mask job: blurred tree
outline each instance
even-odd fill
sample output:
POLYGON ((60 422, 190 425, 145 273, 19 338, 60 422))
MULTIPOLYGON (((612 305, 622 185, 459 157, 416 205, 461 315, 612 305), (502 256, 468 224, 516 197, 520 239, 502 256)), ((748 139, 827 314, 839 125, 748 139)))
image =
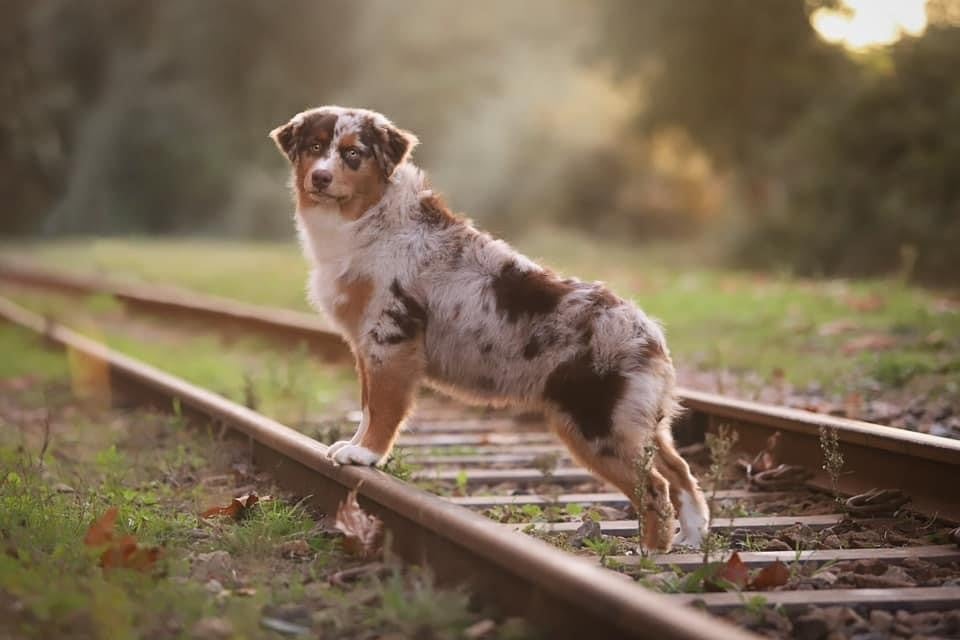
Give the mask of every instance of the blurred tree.
MULTIPOLYGON (((636 112, 637 131, 648 139, 652 133, 679 127, 732 177, 729 206, 740 230, 731 236, 737 259, 755 266, 776 266, 806 273, 870 273, 908 270, 925 279, 955 279, 960 267, 960 204, 952 175, 960 164, 960 96, 953 74, 960 52, 960 1, 930 0, 928 8, 931 26, 923 37, 907 37, 890 47, 855 55, 821 40, 809 22, 811 13, 820 7, 845 8, 836 0, 727 0, 650 0, 640 3, 612 0, 605 38, 598 48, 626 80, 640 83, 644 97, 636 112)), ((723 227, 732 228, 729 215, 723 227)))
POLYGON ((621 77, 640 81, 644 97, 636 123, 644 133, 675 126, 685 130, 720 166, 754 172, 762 162, 763 149, 776 137, 784 133, 807 109, 847 75, 851 64, 841 51, 821 41, 810 24, 809 13, 824 2, 797 0, 724 0, 644 0, 612 0, 598 53, 612 60, 621 77))
MULTIPOLYGON (((143 3, 136 0, 99 0, 86 3, 57 0, 42 3, 15 0, 6 13, 11 25, 0 42, 0 84, 4 99, 0 108, 1 186, 11 196, 0 223, 0 233, 36 231, 42 223, 51 232, 202 231, 222 223, 235 199, 248 206, 261 195, 254 190, 264 184, 251 160, 274 154, 265 138, 268 128, 342 85, 350 70, 350 53, 342 47, 343 33, 352 29, 353 5, 346 0, 264 0, 143 3)), ((254 225, 288 229, 287 217, 260 210, 248 217, 254 225)), ((264 205, 275 208, 281 185, 261 200, 264 205)), ((251 233, 263 230, 241 225, 236 231, 251 233)))
POLYGON ((960 26, 937 22, 921 37, 903 39, 888 50, 874 53, 861 78, 843 99, 822 104, 782 140, 774 158, 783 189, 780 205, 766 209, 744 236, 739 255, 752 264, 780 263, 808 273, 872 273, 906 269, 922 279, 956 284, 960 266, 960 185, 955 176, 960 163, 960 89, 955 77, 955 64, 960 58, 960 26))

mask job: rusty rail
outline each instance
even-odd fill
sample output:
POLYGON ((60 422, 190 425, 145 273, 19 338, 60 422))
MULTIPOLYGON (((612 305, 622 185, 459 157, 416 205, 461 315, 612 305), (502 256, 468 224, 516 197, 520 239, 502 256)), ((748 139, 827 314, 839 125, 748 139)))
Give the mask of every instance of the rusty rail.
MULTIPOLYGON (((960 441, 806 411, 735 399, 681 388, 680 397, 688 412, 676 428, 680 444, 701 440, 704 434, 726 423, 738 431, 742 448, 759 452, 772 431, 781 430, 780 462, 802 466, 815 471, 811 484, 825 488, 830 487, 830 478, 822 468, 823 453, 819 441, 820 429, 835 430, 846 461, 844 474, 839 477, 839 490, 852 496, 877 487, 897 487, 911 496, 914 509, 955 522, 960 521, 960 504, 954 484, 946 479, 960 477, 960 441)), ((314 351, 330 359, 349 360, 349 348, 321 320, 310 314, 262 307, 166 287, 143 284, 122 283, 101 278, 67 275, 7 261, 0 263, 0 280, 77 294, 109 294, 134 309, 162 312, 244 331, 255 331, 269 338, 306 344, 314 351)), ((439 442, 441 436, 420 435, 424 443, 439 442)))
POLYGON ((111 389, 121 398, 170 410, 176 398, 183 412, 218 422, 237 434, 251 439, 256 466, 271 473, 279 484, 310 497, 315 506, 332 513, 350 489, 358 489, 361 505, 382 519, 392 535, 393 551, 409 562, 428 565, 445 583, 468 583, 481 598, 497 603, 504 611, 529 619, 551 630, 551 637, 649 638, 745 640, 753 635, 629 583, 616 575, 529 537, 513 534, 480 515, 415 488, 375 469, 336 466, 325 457, 326 446, 277 422, 204 389, 117 352, 0 298, 0 318, 45 336, 52 343, 107 370, 111 389))

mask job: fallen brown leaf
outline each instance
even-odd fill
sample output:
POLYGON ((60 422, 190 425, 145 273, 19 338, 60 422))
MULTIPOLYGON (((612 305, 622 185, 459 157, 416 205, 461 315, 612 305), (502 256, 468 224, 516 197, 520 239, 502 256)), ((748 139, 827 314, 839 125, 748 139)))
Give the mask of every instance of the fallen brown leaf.
POLYGON ((781 432, 775 432, 767 439, 765 448, 754 459, 751 463, 748 472, 751 475, 771 469, 777 466, 777 450, 781 436, 781 432))
POLYGON ((827 337, 860 330, 860 324, 851 319, 843 318, 822 324, 818 331, 818 335, 822 337, 827 337))
POLYGON ((115 507, 111 507, 102 517, 90 525, 83 541, 87 547, 98 549, 105 547, 101 554, 99 565, 105 569, 120 568, 126 568, 144 572, 151 571, 164 551, 158 547, 146 547, 140 546, 135 536, 128 534, 118 539, 115 533, 115 526, 119 510, 115 507))
POLYGON ((334 527, 344 535, 343 548, 352 555, 368 558, 376 556, 381 551, 383 524, 379 519, 363 511, 357 501, 357 490, 352 490, 337 510, 334 527))
POLYGON ((254 505, 271 500, 272 496, 266 496, 260 497, 255 492, 251 492, 242 496, 233 499, 229 505, 209 508, 201 514, 201 518, 206 519, 216 517, 229 517, 235 520, 239 520, 246 516, 254 505))
POLYGON ((782 562, 778 560, 777 561, 761 570, 750 583, 750 588, 758 590, 766 590, 785 585, 788 581, 790 577, 790 572, 787 566, 782 562))
POLYGON ((896 340, 890 335, 879 333, 873 333, 860 336, 847 341, 842 347, 843 354, 850 355, 866 351, 874 351, 887 350, 896 346, 896 340))
POLYGON ((713 580, 718 580, 725 581, 718 584, 714 582, 704 585, 719 590, 726 590, 727 586, 732 586, 739 590, 743 589, 747 584, 749 580, 749 572, 746 565, 742 561, 738 552, 734 552, 725 564, 715 575, 713 580))
POLYGON ((883 297, 878 294, 870 294, 862 296, 850 296, 844 299, 844 303, 853 310, 861 312, 871 312, 880 310, 885 307, 885 301, 883 297))

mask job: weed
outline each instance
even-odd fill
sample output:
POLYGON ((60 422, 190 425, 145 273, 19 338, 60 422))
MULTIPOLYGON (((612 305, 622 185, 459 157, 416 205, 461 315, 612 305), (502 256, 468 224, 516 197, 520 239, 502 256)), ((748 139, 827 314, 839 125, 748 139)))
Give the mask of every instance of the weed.
POLYGON ((738 434, 727 425, 720 425, 716 433, 707 433, 706 438, 706 445, 710 455, 710 466, 704 479, 710 490, 708 501, 709 508, 708 533, 704 538, 701 547, 704 565, 709 563, 711 555, 728 547, 729 543, 728 537, 713 531, 713 524, 714 514, 717 508, 717 492, 726 485, 728 474, 732 461, 734 446, 738 439, 738 434))
POLYGON ((250 516, 228 529, 221 543, 224 548, 234 554, 258 555, 268 552, 280 543, 296 537, 306 535, 313 527, 313 522, 301 506, 288 504, 280 500, 260 501, 251 510, 250 516))
POLYGON ((558 453, 552 452, 537 455, 532 461, 532 466, 540 471, 544 478, 544 482, 550 482, 559 463, 560 457, 558 453))
POLYGON ((637 505, 638 534, 637 539, 641 555, 646 555, 647 551, 644 543, 645 537, 645 526, 647 497, 650 474, 658 448, 655 442, 652 438, 644 445, 641 454, 635 462, 637 482, 634 493, 634 497, 637 505))
POLYGON ((755 619, 758 620, 762 620, 766 609, 769 603, 768 599, 761 595, 755 595, 747 597, 745 594, 741 593, 742 603, 745 611, 755 619))
POLYGON ((463 496, 467 495, 467 489, 469 482, 469 477, 466 470, 462 470, 457 473, 455 484, 455 488, 457 495, 463 496))
POLYGON ((843 469, 844 463, 844 458, 840 450, 839 443, 838 433, 836 429, 829 429, 825 426, 821 426, 819 431, 820 445, 824 458, 824 462, 822 467, 827 473, 830 479, 832 491, 835 499, 839 504, 843 504, 843 499, 839 489, 839 479, 843 469))
POLYGON ((408 459, 409 457, 407 450, 400 447, 394 447, 387 461, 382 467, 383 471, 405 482, 410 481, 415 473, 420 470, 419 466, 410 463, 408 459))
POLYGON ((593 553, 599 556, 602 564, 607 556, 615 554, 617 550, 617 541, 609 537, 601 537, 599 538, 587 538, 583 540, 584 546, 593 553))

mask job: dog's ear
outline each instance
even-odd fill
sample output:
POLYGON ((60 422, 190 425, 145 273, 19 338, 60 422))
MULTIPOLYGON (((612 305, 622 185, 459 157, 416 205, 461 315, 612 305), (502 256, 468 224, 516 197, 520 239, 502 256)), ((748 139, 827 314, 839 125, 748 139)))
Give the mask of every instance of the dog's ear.
POLYGON ((419 142, 418 138, 412 133, 395 127, 391 124, 370 124, 372 128, 371 144, 374 155, 381 169, 383 176, 387 179, 391 178, 397 167, 407 160, 412 150, 419 142))
POLYGON ((297 138, 303 119, 298 115, 285 124, 274 129, 269 133, 269 137, 273 140, 282 153, 292 162, 296 159, 297 149, 297 138))

